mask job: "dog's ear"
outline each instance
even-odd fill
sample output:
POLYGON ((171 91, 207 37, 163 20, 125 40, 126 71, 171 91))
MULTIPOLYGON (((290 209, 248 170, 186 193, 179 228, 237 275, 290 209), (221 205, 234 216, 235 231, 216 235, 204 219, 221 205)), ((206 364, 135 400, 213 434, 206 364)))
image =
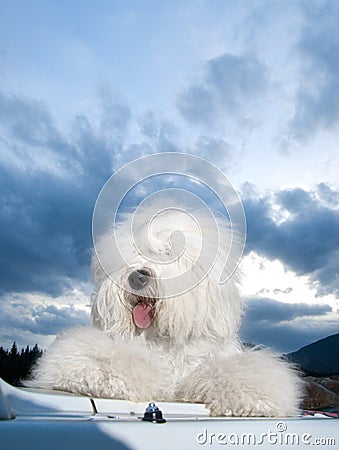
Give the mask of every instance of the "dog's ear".
MULTIPOLYGON (((116 307, 114 304, 114 299, 112 289, 114 287, 112 282, 110 279, 106 278, 99 286, 97 290, 94 295, 94 299, 91 312, 91 316, 93 323, 94 327, 105 331, 110 329, 114 320, 114 310, 116 307)), ((101 267, 97 263, 97 268, 101 267)))
POLYGON ((124 301, 123 293, 116 283, 109 278, 106 278, 99 286, 94 296, 91 313, 91 316, 94 327, 114 335, 130 335, 133 329, 133 325, 130 311, 127 308, 124 301))

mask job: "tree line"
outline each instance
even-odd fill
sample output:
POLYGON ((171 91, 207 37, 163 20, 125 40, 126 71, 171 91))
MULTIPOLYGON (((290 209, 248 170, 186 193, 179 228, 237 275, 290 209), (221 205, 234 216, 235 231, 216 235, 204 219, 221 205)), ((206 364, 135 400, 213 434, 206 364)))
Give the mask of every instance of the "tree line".
POLYGON ((16 386, 20 386, 22 381, 28 377, 33 366, 37 359, 42 355, 43 352, 36 343, 32 349, 27 344, 26 348, 19 351, 15 342, 13 344, 10 350, 5 350, 1 345, 0 350, 0 377, 7 382, 16 386))

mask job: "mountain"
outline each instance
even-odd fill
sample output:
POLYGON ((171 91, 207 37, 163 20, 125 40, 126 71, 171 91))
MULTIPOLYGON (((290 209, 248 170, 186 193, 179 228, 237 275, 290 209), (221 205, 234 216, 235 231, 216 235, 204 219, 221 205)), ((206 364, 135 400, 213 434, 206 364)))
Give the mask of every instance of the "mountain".
POLYGON ((305 371, 314 374, 339 374, 339 332, 338 334, 332 335, 306 346, 295 352, 289 353, 287 356, 289 360, 299 365, 305 371))

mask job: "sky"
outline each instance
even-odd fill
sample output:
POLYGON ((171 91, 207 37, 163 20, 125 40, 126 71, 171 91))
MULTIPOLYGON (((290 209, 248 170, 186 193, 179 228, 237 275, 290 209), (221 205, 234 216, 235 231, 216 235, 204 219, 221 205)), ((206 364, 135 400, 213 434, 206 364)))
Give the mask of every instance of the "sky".
POLYGON ((89 273, 91 249, 91 219, 96 198, 107 179, 123 165, 139 157, 159 152, 184 152, 205 158, 225 173, 241 197, 247 219, 247 242, 241 264, 243 275, 242 291, 246 312, 241 331, 243 341, 271 346, 281 352, 289 352, 339 331, 338 233, 339 227, 339 27, 339 2, 335 0, 168 1, 76 0, 72 2, 51 0, 0 0, 0 294, 0 346, 7 348, 15 341, 19 347, 37 344, 45 349, 64 328, 89 324, 92 284, 89 273))

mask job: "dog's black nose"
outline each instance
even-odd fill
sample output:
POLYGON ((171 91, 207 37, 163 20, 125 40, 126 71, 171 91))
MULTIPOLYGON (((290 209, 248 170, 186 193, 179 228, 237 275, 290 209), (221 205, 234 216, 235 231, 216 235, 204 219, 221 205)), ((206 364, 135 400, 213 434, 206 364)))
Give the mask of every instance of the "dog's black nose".
POLYGON ((151 277, 151 273, 149 270, 145 269, 139 269, 134 271, 129 275, 128 280, 130 285, 132 289, 137 290, 139 290, 145 287, 149 282, 151 277))

